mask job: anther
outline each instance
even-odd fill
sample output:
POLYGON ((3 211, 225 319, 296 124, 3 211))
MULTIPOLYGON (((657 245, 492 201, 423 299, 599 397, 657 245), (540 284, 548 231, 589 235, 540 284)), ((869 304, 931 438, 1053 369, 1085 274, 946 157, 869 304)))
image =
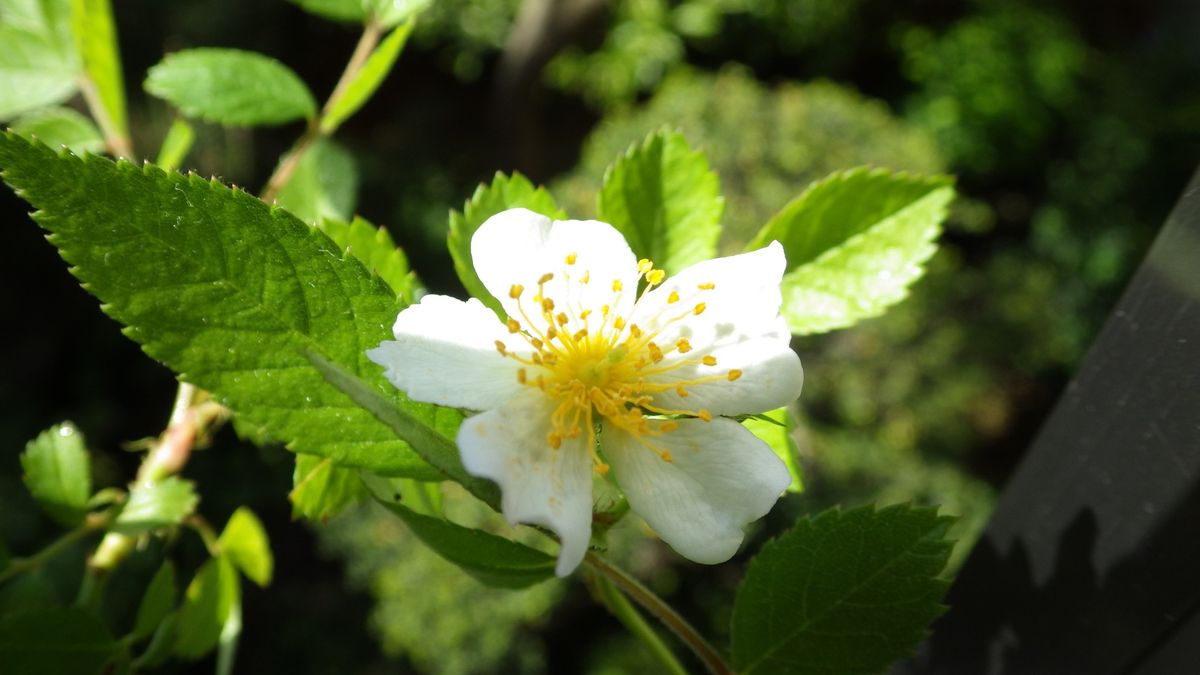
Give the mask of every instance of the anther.
POLYGON ((644 258, 638 261, 638 270, 640 274, 645 274, 653 270, 653 263, 648 259, 644 258))
POLYGON ((506 346, 502 341, 496 340, 494 344, 498 352, 503 356, 507 356, 508 352, 506 346))
POLYGON ((592 312, 593 311, 589 309, 585 309, 580 312, 579 316, 580 320, 585 320, 589 317, 592 312))
POLYGON ((522 285, 515 284, 510 287, 509 293, 509 297, 513 299, 518 299, 522 294, 524 289, 522 285))
POLYGON ((609 472, 610 468, 608 464, 602 463, 598 463, 595 467, 595 471, 598 475, 602 477, 606 476, 609 472))
POLYGON ((553 273, 545 273, 539 278, 538 283, 540 285, 547 283, 553 279, 553 273))
POLYGON ((580 280, 580 284, 588 284, 590 281, 590 270, 584 273, 580 280))
POLYGON ((525 369, 522 368, 517 370, 517 379, 520 384, 526 384, 527 380, 527 374, 525 369))
POLYGON ((548 326, 545 332, 547 340, 553 340, 558 334, 556 329, 552 326, 548 326))
POLYGON ((558 434, 554 432, 550 432, 547 437, 547 441, 550 446, 554 449, 560 449, 562 442, 562 437, 558 434))
POLYGON ((541 301, 541 304, 543 311, 548 313, 553 311, 555 305, 552 299, 546 298, 541 301))
POLYGON ((675 393, 682 398, 686 398, 689 394, 686 388, 682 385, 677 385, 676 390, 675 388, 675 393))
POLYGON ((706 308, 706 304, 702 302, 703 303, 699 303, 694 307, 693 312, 694 315, 699 315, 703 313, 706 308))
POLYGON ((660 455, 661 459, 666 462, 670 463, 674 460, 670 452, 664 450, 660 455))
POLYGON ((713 290, 715 287, 715 283, 711 282, 707 282, 698 285, 698 289, 703 290, 713 290))
POLYGON ((509 318, 506 323, 509 332, 514 334, 520 332, 521 328, 520 324, 515 319, 509 318))
POLYGON ((706 422, 712 422, 713 416, 708 410, 702 409, 697 412, 697 416, 701 419, 706 422))
POLYGON ((705 355, 702 360, 702 363, 707 366, 714 366, 718 363, 716 357, 709 355, 705 355))
POLYGON ((691 351, 692 347, 689 341, 685 338, 681 338, 676 342, 676 347, 681 354, 691 351))
POLYGON ((575 265, 577 258, 576 253, 572 252, 567 255, 564 262, 568 265, 575 265))
POLYGON ((738 369, 731 369, 728 373, 728 381, 734 381, 738 379, 742 376, 742 371, 738 369))
POLYGON ((603 317, 607 317, 610 311, 610 306, 608 305, 603 305, 601 309, 601 313, 603 317))
POLYGON ((635 324, 630 325, 630 334, 635 338, 640 338, 642 334, 641 330, 636 323, 635 324))
POLYGON ((621 330, 625 327, 626 323, 624 318, 618 316, 614 321, 614 326, 617 330, 621 330))
POLYGON ((679 426, 678 422, 672 421, 667 421, 660 425, 659 430, 665 433, 669 433, 677 430, 679 426))
POLYGON ((534 348, 539 350, 543 347, 544 343, 540 339, 536 338, 530 338, 530 343, 534 348))
POLYGON ((555 318, 556 322, 561 326, 564 326, 569 320, 566 314, 561 311, 555 318))
POLYGON ((646 345, 652 360, 655 363, 661 362, 664 357, 662 351, 655 343, 651 342, 646 345))
POLYGON ((654 269, 648 273, 646 277, 649 284, 654 285, 658 285, 662 283, 666 275, 665 271, 658 269, 654 269))
POLYGON ((572 337, 574 341, 579 341, 588 336, 588 331, 585 327, 575 333, 572 337))
POLYGON ((621 292, 623 288, 622 282, 618 278, 612 282, 612 292, 621 292))
POLYGON ((536 352, 531 355, 531 360, 536 364, 541 365, 543 362, 542 355, 536 352))
POLYGON ((677 291, 672 290, 667 300, 668 304, 672 304, 679 301, 680 297, 677 291))

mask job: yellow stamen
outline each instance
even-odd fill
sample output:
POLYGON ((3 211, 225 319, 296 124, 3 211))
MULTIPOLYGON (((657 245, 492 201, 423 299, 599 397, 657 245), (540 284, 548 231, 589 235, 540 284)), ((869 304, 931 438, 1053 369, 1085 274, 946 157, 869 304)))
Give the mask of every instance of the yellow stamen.
POLYGON ((697 412, 697 416, 701 419, 706 422, 711 422, 713 418, 712 414, 708 410, 702 409, 697 412))
POLYGON ((555 317, 556 322, 561 326, 563 326, 569 321, 568 317, 565 313, 561 312, 555 317))
POLYGON ((672 290, 667 300, 668 304, 672 304, 678 302, 680 299, 678 292, 674 290, 672 290))
POLYGON ((650 352, 651 360, 655 363, 661 362, 664 357, 663 353, 659 347, 651 341, 647 346, 648 351, 650 352))
POLYGON ((555 306, 554 302, 551 298, 546 298, 541 301, 542 310, 548 313, 553 311, 555 306))
POLYGON ((674 421, 669 421, 664 423, 660 426, 660 430, 665 433, 669 433, 674 431, 679 428, 679 424, 674 421))
POLYGON ((510 317, 507 321, 507 327, 509 332, 514 334, 520 332, 521 328, 520 324, 515 320, 510 317))
POLYGON ((635 338, 640 338, 642 334, 641 330, 636 323, 635 324, 630 325, 630 334, 635 338))
POLYGON ((551 448, 556 449, 560 449, 562 442, 562 438, 559 434, 554 432, 550 432, 547 437, 547 442, 551 448))
POLYGON ((517 379, 520 384, 526 384, 527 380, 527 374, 525 369, 522 368, 517 371, 517 379))
POLYGON ((654 285, 658 285, 662 283, 666 275, 665 271, 658 269, 654 269, 647 274, 646 277, 649 284, 654 285))
POLYGON ((603 463, 597 463, 595 466, 595 471, 599 476, 604 477, 609 473, 610 469, 610 465, 603 463))
POLYGON ((689 341, 685 338, 681 338, 676 342, 676 347, 681 354, 691 351, 692 347, 689 341))
POLYGON ((589 270, 581 277, 580 282, 580 283, 584 284, 588 284, 590 280, 590 270, 589 270))
POLYGON ((585 338, 588 334, 588 330, 585 328, 578 331, 572 336, 574 340, 578 342, 585 338))
POLYGON ((587 309, 582 310, 579 315, 580 320, 585 320, 589 317, 593 310, 587 309))
POLYGON ((698 303, 693 310, 693 315, 700 315, 705 311, 706 307, 706 303, 698 303))
POLYGON ((540 285, 547 283, 552 280, 554 276, 553 273, 546 273, 539 278, 538 283, 540 285))
POLYGON ((506 346, 502 341, 496 340, 494 344, 498 352, 503 356, 507 356, 507 350, 506 346))
POLYGON ((521 295, 523 293, 524 287, 518 284, 515 284, 510 287, 509 293, 509 297, 513 299, 518 299, 521 295))
POLYGON ((709 355, 705 355, 702 360, 702 363, 707 366, 714 366, 718 363, 716 357, 709 355))
POLYGON ((644 258, 638 261, 638 270, 640 274, 645 274, 653 270, 653 263, 648 259, 644 258))
POLYGON ((711 282, 706 282, 708 283, 703 283, 698 285, 698 289, 703 290, 713 290, 715 287, 715 283, 711 282))
POLYGON ((618 316, 614 321, 614 327, 618 330, 624 329, 626 322, 624 318, 618 316))
POLYGON ((576 263, 577 257, 576 253, 572 252, 566 256, 565 261, 567 265, 573 265, 576 263))
POLYGON ((738 379, 742 376, 742 371, 738 369, 731 369, 728 373, 728 381, 734 381, 738 379))
POLYGON ((675 392, 679 397, 685 398, 690 394, 683 385, 677 385, 675 392))
POLYGON ((614 280, 612 284, 612 288, 613 292, 621 292, 623 288, 622 282, 618 279, 619 280, 614 280))
POLYGON ((674 460, 670 452, 665 450, 661 452, 660 456, 663 461, 670 463, 674 460))

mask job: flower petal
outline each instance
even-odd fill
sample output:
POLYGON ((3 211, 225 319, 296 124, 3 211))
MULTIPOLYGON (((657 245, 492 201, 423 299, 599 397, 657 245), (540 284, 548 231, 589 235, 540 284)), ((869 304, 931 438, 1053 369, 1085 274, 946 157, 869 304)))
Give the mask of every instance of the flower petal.
POLYGON ((552 299, 557 307, 578 312, 587 308, 598 315, 605 304, 618 315, 628 316, 635 300, 637 275, 636 259, 621 234, 610 225, 597 221, 558 221, 519 207, 496 214, 483 223, 473 236, 471 248, 475 269, 484 286, 497 298, 510 316, 518 320, 522 317, 518 304, 508 293, 515 284, 526 289, 521 301, 532 318, 535 314, 532 298, 543 275, 553 273, 553 277, 544 287, 545 297, 552 299), (619 295, 613 292, 614 280, 624 289, 619 295))
POLYGON ((785 320, 779 317, 775 330, 756 337, 687 354, 693 359, 665 359, 662 366, 676 365, 675 367, 646 377, 648 382, 681 385, 688 396, 681 397, 674 386, 653 396, 653 405, 661 409, 691 411, 705 410, 716 415, 735 415, 765 412, 787 405, 800 396, 805 375, 799 358, 789 345, 790 332, 785 320), (708 366, 698 359, 702 356, 712 356, 716 365, 708 366), (738 377, 729 380, 731 371, 737 371, 738 377))
POLYGON ((767 514, 791 480, 787 468, 768 446, 734 420, 719 418, 707 423, 700 420, 680 420, 678 429, 645 440, 670 453, 670 461, 665 461, 656 450, 648 448, 632 435, 606 422, 602 435, 605 454, 632 508, 678 553, 696 562, 714 564, 726 561, 736 552, 744 537, 742 526, 767 514))
POLYGON ((546 441, 554 404, 540 393, 527 391, 504 406, 467 419, 460 428, 457 439, 464 466, 470 474, 494 480, 502 490, 502 510, 509 523, 526 523, 542 525, 557 533, 562 542, 555 573, 564 577, 580 564, 588 548, 592 516, 592 460, 585 447, 585 438, 565 439, 559 449, 550 448, 546 441))
POLYGON ((446 296, 425 295, 420 302, 400 311, 393 328, 396 341, 386 341, 366 352, 369 359, 386 368, 385 377, 414 400, 449 406, 480 410, 498 407, 524 389, 517 381, 518 362, 499 353, 494 341, 501 340, 518 355, 529 348, 523 340, 514 340, 491 310, 474 298, 466 302, 446 296))

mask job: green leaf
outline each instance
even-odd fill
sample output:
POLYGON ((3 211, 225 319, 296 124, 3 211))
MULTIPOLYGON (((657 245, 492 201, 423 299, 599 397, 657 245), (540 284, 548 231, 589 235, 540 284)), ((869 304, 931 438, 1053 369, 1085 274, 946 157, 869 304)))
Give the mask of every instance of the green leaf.
POLYGON ((392 337, 390 329, 404 303, 383 283, 319 231, 241 191, 202 179, 92 156, 83 159, 61 155, 8 133, 0 136, 0 162, 6 181, 41 212, 34 215, 89 291, 98 297, 109 315, 129 327, 125 332, 149 353, 235 411, 249 425, 298 452, 330 457, 335 464, 367 468, 381 474, 436 479, 442 476, 422 461, 392 430, 327 383, 302 352, 311 349, 363 379, 393 406, 400 406, 429 430, 453 438, 462 415, 454 410, 407 401, 383 376, 383 370, 368 360, 365 351, 392 337))
POLYGON ((293 508, 293 517, 302 516, 315 521, 325 521, 341 512, 345 508, 364 499, 367 495, 356 470, 336 467, 329 459, 306 455, 297 455, 293 489, 289 495, 293 508))
POLYGON ((174 606, 176 599, 176 576, 174 564, 169 559, 161 566, 152 579, 139 605, 131 637, 133 641, 139 641, 151 636, 164 621, 174 606))
POLYGON ((782 282, 784 314, 794 334, 813 334, 849 326, 863 319, 875 316, 907 296, 908 287, 924 273, 923 263, 937 250, 934 243, 955 193, 949 176, 920 176, 886 170, 860 168, 834 174, 814 184, 786 206, 765 225, 747 249, 759 248, 776 239, 784 246, 788 267, 782 282))
POLYGON ((332 20, 359 23, 365 23, 369 17, 373 16, 377 22, 386 28, 400 23, 413 17, 429 5, 431 0, 289 0, 309 12, 332 20))
POLYGON ((465 204, 462 212, 451 210, 449 218, 448 247, 459 277, 468 292, 498 313, 503 313, 499 302, 486 290, 475 271, 471 255, 471 239, 478 228, 491 216, 511 208, 522 207, 554 219, 562 219, 567 216, 559 209, 552 196, 542 187, 536 187, 523 175, 515 172, 511 177, 497 171, 491 184, 480 184, 473 195, 465 204))
POLYGON ((89 118, 69 108, 52 107, 39 110, 24 115, 12 124, 12 131, 29 138, 35 138, 52 147, 66 147, 76 154, 85 152, 100 153, 105 149, 105 142, 100 132, 89 118))
POLYGON ((0 617, 0 663, 4 672, 25 675, 91 675, 97 673, 117 653, 118 645, 100 620, 84 610, 73 607, 59 607, 19 612, 0 617))
POLYGON ((310 13, 337 21, 354 22, 363 22, 366 16, 361 0, 289 0, 310 13))
POLYGON ((313 364, 330 383, 343 392, 359 405, 391 428, 397 436, 406 440, 419 455, 445 477, 461 484, 470 492, 495 510, 499 510, 499 492, 494 483, 469 475, 463 466, 456 446, 447 435, 438 433, 378 393, 378 389, 373 388, 344 369, 315 353, 308 353, 313 364))
POLYGON ((373 16, 382 26, 389 27, 413 18, 431 4, 432 0, 360 0, 366 13, 373 16))
POLYGON ((229 126, 263 126, 283 124, 297 119, 314 117, 317 103, 303 81, 286 66, 274 59, 258 53, 233 49, 213 48, 198 48, 174 52, 150 69, 144 86, 148 92, 175 105, 186 115, 229 126))
POLYGON ((110 0, 71 0, 71 28, 77 51, 81 58, 84 72, 91 84, 111 130, 122 137, 129 137, 123 76, 110 0))
POLYGON ((10 566, 12 560, 12 556, 7 547, 1 539, 0 541, 0 572, 2 572, 10 566))
POLYGON ((720 195, 718 175, 711 170, 703 152, 690 149, 682 133, 663 130, 652 134, 640 145, 635 144, 606 171, 597 202, 599 219, 612 225, 622 233, 638 256, 654 261, 655 265, 673 274, 690 265, 714 257, 721 230, 720 222, 725 202, 720 195))
POLYGON ((785 407, 743 420, 742 424, 763 441, 785 462, 792 480, 787 488, 788 492, 799 493, 803 491, 802 471, 798 456, 799 450, 792 435, 796 428, 795 421, 789 410, 785 407))
POLYGON ((176 639, 176 633, 179 617, 179 612, 171 612, 164 617, 161 623, 157 626, 149 643, 141 655, 134 659, 132 666, 137 670, 157 667, 168 660, 171 656, 176 639))
POLYGON ((34 2, 18 2, 10 0, 0 3, 0 82, 0 120, 10 119, 22 113, 62 102, 70 98, 77 90, 78 61, 70 31, 70 0, 42 0, 34 2))
POLYGON ((736 595, 732 625, 732 658, 738 673, 879 673, 895 660, 909 654, 927 634, 926 626, 946 609, 940 602, 950 583, 940 577, 953 545, 944 537, 953 518, 937 515, 936 509, 897 505, 877 510, 873 505, 845 511, 836 508, 799 521, 792 530, 765 545, 750 565, 736 595))
POLYGON ((392 31, 372 53, 341 95, 323 115, 321 123, 321 131, 326 134, 332 133, 347 119, 356 112, 369 100, 390 72, 415 25, 415 19, 411 18, 392 31))
POLYGON ((40 610, 48 607, 62 605, 61 600, 39 571, 32 571, 4 581, 0 586, 0 618, 16 613, 40 610))
POLYGON ((165 170, 171 170, 178 167, 192 147, 195 137, 193 128, 187 121, 181 118, 175 118, 162 142, 156 163, 165 170))
POLYGON ((217 542, 223 556, 227 557, 246 577, 261 587, 269 586, 273 570, 273 558, 265 528, 255 514, 246 507, 239 507, 233 514, 227 523, 217 542))
POLYGON ((358 259, 373 273, 382 278, 395 293, 407 303, 415 302, 420 286, 414 272, 410 271, 407 256, 394 242, 386 228, 377 227, 360 217, 356 217, 348 224, 340 220, 322 219, 317 226, 345 251, 358 259))
POLYGON ((112 530, 126 534, 135 535, 179 524, 193 512, 198 501, 193 484, 176 476, 170 476, 158 481, 137 483, 132 486, 128 500, 117 517, 112 530))
POLYGON ((322 139, 315 142, 301 158, 291 179, 277 195, 277 203, 308 224, 315 224, 325 217, 348 221, 354 211, 358 187, 358 172, 352 155, 338 144, 330 140, 322 139))
POLYGON ((235 606, 240 603, 240 590, 236 571, 232 563, 224 556, 219 556, 204 563, 187 588, 184 600, 178 614, 174 652, 178 656, 189 659, 196 659, 203 656, 217 645, 221 633, 235 606))
POLYGON ((49 428, 28 444, 21 458, 25 484, 35 499, 48 515, 64 525, 73 526, 81 523, 87 511, 87 504, 91 490, 90 459, 86 451, 82 434, 69 422, 49 428))
POLYGON ((402 519, 418 538, 441 556, 484 584, 494 587, 514 589, 524 588, 553 577, 556 562, 554 557, 532 548, 480 530, 470 529, 439 518, 421 515, 401 504, 377 500, 402 519))

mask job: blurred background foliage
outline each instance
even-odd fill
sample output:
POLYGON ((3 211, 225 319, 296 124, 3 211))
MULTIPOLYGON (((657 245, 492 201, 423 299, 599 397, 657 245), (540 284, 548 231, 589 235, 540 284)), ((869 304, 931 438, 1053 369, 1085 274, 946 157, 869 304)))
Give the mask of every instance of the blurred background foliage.
MULTIPOLYGON (((985 521, 993 499, 1053 403, 1200 158, 1200 22, 1200 5, 1187 1, 963 0, 438 0, 423 17, 413 41, 383 90, 337 138, 358 164, 358 212, 389 227, 431 292, 461 293, 444 247, 448 213, 496 170, 518 170, 549 186, 572 216, 589 217, 605 166, 628 145, 663 125, 679 126, 719 172, 727 201, 724 252, 736 251, 767 218, 811 181, 830 171, 865 164, 958 175, 960 194, 940 250, 908 302, 851 330, 796 341, 808 374, 796 435, 805 465, 805 493, 788 497, 749 538, 750 550, 801 514, 835 503, 914 500, 960 514, 958 562, 985 521)), ((588 595, 587 584, 553 581, 518 594, 486 589, 416 543, 396 520, 366 507, 312 527, 289 519, 290 457, 281 448, 252 449, 226 431, 189 465, 211 518, 220 521, 244 502, 264 517, 280 564, 273 587, 248 592, 239 667, 243 672, 650 673, 653 662, 588 595)), ((0 391, 0 535, 14 551, 32 550, 55 534, 21 490, 17 455, 24 442, 52 423, 71 418, 90 438, 98 484, 122 482, 135 468, 121 443, 160 431, 174 390, 169 372, 144 358, 78 287, 7 190, 0 197, 7 228, 0 311, 6 318, 0 391)), ((116 4, 136 146, 150 156, 172 115, 135 86, 165 51, 194 46, 228 46, 263 51, 289 64, 320 94, 332 87, 357 37, 353 29, 311 17, 286 2, 119 0, 116 4)), ((714 569, 683 563, 630 520, 609 535, 610 551, 719 641, 725 629, 739 562, 714 569)), ((203 126, 188 166, 256 190, 300 129, 230 130, 203 126)), ((137 589, 154 569, 131 562, 123 583, 137 589)), ((445 500, 464 519, 482 518, 453 493, 445 500)))

